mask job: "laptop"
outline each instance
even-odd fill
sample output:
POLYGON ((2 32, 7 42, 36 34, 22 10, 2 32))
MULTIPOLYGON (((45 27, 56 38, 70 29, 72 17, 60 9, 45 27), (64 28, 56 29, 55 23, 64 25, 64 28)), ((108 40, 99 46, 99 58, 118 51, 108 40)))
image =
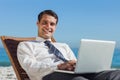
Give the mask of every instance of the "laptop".
POLYGON ((58 70, 55 70, 55 72, 59 72, 70 73, 93 73, 102 71, 107 70, 111 70, 111 67, 114 50, 116 41, 115 43, 115 41, 96 40, 90 39, 81 39, 80 46, 78 53, 77 60, 76 64, 75 69, 74 71, 58 70))

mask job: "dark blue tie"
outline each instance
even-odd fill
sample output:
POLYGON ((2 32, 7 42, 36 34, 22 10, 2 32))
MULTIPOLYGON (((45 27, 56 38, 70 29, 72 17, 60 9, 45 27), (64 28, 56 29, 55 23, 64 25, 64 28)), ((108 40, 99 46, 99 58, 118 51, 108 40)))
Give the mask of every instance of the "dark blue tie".
POLYGON ((47 41, 44 42, 48 47, 50 51, 51 52, 58 58, 65 62, 69 61, 67 60, 66 60, 60 51, 52 44, 51 43, 51 42, 47 40, 47 41))

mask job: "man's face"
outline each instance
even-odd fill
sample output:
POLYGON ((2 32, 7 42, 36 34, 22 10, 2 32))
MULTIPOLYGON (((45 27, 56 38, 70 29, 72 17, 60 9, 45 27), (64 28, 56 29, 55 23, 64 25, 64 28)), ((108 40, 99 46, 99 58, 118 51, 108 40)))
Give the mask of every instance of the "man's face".
POLYGON ((56 19, 52 16, 45 14, 43 15, 41 20, 37 22, 38 30, 38 36, 44 38, 44 39, 48 39, 51 38, 56 28, 56 23, 57 19, 56 19))

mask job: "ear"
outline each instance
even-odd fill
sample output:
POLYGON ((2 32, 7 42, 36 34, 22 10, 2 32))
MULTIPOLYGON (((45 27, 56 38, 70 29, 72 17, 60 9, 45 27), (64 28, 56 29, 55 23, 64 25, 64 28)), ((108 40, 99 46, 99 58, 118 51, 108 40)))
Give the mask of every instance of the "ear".
POLYGON ((38 22, 37 20, 36 25, 39 26, 39 21, 38 22))

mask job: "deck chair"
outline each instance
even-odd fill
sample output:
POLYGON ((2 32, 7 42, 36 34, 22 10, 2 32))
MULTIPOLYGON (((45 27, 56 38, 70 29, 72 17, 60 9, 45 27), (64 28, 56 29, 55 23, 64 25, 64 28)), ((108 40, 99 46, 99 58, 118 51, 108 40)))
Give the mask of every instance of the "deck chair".
MULTIPOLYGON (((5 36, 1 36, 1 39, 4 47, 7 53, 11 63, 15 72, 16 76, 18 80, 30 80, 28 76, 21 66, 20 65, 17 58, 17 47, 19 43, 19 42, 24 41, 31 40, 35 40, 35 37, 24 38, 18 37, 5 36)), ((53 42, 55 42, 54 38, 53 37, 51 38, 53 42)))

